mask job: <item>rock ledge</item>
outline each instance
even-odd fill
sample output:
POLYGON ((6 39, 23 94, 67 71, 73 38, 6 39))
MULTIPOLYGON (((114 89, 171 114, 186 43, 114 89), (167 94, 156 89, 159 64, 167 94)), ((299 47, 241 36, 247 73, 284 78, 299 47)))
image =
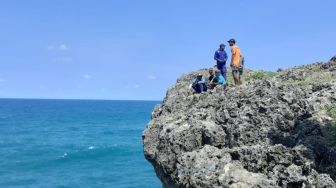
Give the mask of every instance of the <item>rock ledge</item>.
POLYGON ((164 187, 174 188, 239 187, 336 187, 336 113, 336 82, 336 56, 328 62, 307 65, 277 72, 274 77, 252 79, 239 87, 230 86, 226 87, 217 86, 214 90, 201 94, 191 94, 188 86, 195 72, 183 75, 174 86, 169 89, 162 105, 157 105, 152 114, 152 119, 143 132, 144 153, 147 160, 151 162, 164 187))

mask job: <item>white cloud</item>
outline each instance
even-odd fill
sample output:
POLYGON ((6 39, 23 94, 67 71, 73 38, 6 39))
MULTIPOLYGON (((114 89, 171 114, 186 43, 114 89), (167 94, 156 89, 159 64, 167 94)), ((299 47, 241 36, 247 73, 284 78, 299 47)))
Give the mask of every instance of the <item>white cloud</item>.
POLYGON ((68 51, 70 49, 68 45, 66 44, 60 44, 58 45, 51 45, 47 47, 48 50, 53 51, 68 51))
POLYGON ((66 44, 62 44, 58 46, 58 49, 61 51, 65 51, 69 50, 69 48, 66 44))
POLYGON ((152 80, 156 80, 157 78, 157 77, 153 75, 149 75, 148 74, 147 79, 152 80))
POLYGON ((135 90, 136 89, 140 88, 140 86, 141 85, 137 84, 135 85, 134 86, 135 90))
POLYGON ((92 77, 92 75, 88 74, 84 74, 83 77, 85 79, 91 79, 92 77))

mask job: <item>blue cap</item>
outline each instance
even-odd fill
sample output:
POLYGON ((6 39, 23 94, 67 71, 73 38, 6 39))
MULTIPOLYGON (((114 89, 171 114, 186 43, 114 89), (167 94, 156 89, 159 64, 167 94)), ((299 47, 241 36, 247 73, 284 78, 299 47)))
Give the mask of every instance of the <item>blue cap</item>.
POLYGON ((231 42, 236 43, 235 39, 231 38, 233 39, 231 39, 226 42, 230 42, 229 43, 231 42))

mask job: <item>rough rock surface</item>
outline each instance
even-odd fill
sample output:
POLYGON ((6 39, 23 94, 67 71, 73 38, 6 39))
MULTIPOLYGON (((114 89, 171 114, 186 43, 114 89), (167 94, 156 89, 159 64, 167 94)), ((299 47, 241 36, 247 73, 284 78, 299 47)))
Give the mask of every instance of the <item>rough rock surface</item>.
POLYGON ((336 187, 336 157, 335 136, 330 133, 336 130, 335 117, 327 111, 336 107, 336 56, 326 63, 318 63, 279 71, 275 77, 250 81, 239 87, 229 86, 225 88, 221 86, 202 94, 192 94, 188 86, 195 72, 183 75, 167 93, 162 105, 157 105, 152 114, 152 119, 143 133, 144 152, 147 160, 151 162, 164 187, 174 188, 243 187, 336 187))

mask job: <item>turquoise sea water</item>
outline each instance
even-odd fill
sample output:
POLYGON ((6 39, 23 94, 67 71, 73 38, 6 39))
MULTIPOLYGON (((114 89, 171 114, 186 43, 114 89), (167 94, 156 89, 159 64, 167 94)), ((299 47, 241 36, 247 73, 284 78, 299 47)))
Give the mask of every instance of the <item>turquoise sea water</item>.
POLYGON ((74 100, 38 100, 0 99, 0 187, 9 188, 84 188, 160 188, 161 184, 155 174, 152 166, 144 159, 141 136, 142 131, 150 119, 152 109, 159 102, 123 101, 96 101, 74 100))

